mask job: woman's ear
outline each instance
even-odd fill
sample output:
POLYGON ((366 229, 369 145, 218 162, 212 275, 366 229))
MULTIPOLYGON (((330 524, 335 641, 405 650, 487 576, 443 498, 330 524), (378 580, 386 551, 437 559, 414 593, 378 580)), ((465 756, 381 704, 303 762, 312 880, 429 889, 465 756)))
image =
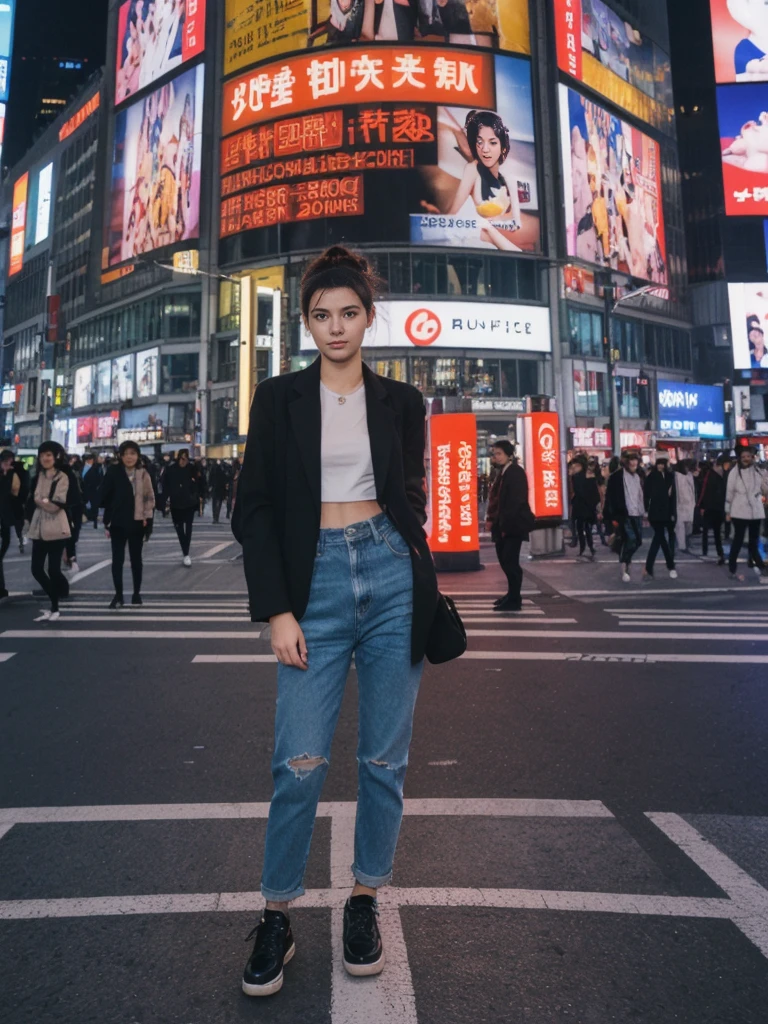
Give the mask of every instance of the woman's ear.
POLYGON ((375 305, 373 305, 367 319, 367 326, 369 329, 373 325, 376 315, 376 310, 375 305))

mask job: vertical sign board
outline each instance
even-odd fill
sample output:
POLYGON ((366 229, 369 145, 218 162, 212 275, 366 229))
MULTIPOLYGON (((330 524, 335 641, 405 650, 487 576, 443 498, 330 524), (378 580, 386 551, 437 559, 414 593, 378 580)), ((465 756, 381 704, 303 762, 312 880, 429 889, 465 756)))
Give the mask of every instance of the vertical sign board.
POLYGON ((555 0, 554 7, 555 13, 557 60, 559 69, 578 80, 582 80, 582 17, 581 0, 555 0))
POLYGON ((21 271, 23 264, 28 184, 29 174, 25 173, 15 182, 13 191, 12 224, 10 246, 10 258, 8 270, 8 277, 12 276, 21 271))
POLYGON ((525 466, 529 487, 529 504, 536 518, 561 518, 563 514, 563 495, 559 437, 559 417, 557 412, 526 413, 519 418, 523 421, 525 444, 525 466))
POLYGON ((447 413, 432 416, 429 421, 431 529, 429 541, 437 569, 448 570, 479 568, 479 545, 477 483, 477 432, 475 415, 470 413, 447 413))

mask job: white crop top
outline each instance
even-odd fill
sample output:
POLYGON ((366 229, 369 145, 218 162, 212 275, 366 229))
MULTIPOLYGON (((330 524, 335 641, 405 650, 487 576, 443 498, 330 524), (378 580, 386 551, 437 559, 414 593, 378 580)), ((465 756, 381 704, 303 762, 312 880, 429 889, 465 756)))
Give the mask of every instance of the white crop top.
POLYGON ((321 502, 344 502, 376 500, 376 491, 367 421, 365 384, 352 394, 341 396, 332 392, 321 382, 320 386, 321 408, 321 502))

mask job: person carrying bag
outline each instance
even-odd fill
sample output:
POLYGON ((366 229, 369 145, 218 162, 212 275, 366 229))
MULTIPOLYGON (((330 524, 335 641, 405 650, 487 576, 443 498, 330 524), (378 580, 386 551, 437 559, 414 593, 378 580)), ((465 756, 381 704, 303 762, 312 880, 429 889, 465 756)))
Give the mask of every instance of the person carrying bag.
POLYGON ((33 577, 49 598, 51 605, 50 611, 43 611, 36 621, 55 621, 60 618, 59 599, 69 595, 69 585, 61 570, 61 562, 66 543, 72 532, 68 510, 71 482, 66 463, 66 454, 62 446, 56 442, 46 441, 38 448, 37 473, 27 504, 25 517, 29 524, 27 536, 32 540, 31 572, 33 577), (47 561, 48 573, 44 570, 47 561))

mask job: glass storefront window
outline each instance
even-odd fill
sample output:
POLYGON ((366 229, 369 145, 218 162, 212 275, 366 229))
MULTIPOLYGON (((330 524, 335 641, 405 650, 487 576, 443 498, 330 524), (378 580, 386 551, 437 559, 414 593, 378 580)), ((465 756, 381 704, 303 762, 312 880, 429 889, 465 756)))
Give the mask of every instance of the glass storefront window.
POLYGON ((605 374, 584 369, 574 368, 573 373, 574 401, 574 408, 576 416, 596 416, 605 414, 605 397, 604 393, 605 381, 605 374))
POLYGON ((198 355, 193 353, 162 355, 162 393, 167 394, 185 393, 197 390, 198 382, 198 355))
POLYGON ((518 397, 540 393, 539 378, 539 363, 535 360, 518 360, 518 370, 519 384, 518 397))
POLYGON ((369 364, 374 373, 379 375, 403 382, 407 382, 407 361, 404 359, 375 360, 369 364))
POLYGON ((465 395, 500 397, 499 361, 495 359, 467 359, 461 361, 462 366, 461 389, 465 395))

